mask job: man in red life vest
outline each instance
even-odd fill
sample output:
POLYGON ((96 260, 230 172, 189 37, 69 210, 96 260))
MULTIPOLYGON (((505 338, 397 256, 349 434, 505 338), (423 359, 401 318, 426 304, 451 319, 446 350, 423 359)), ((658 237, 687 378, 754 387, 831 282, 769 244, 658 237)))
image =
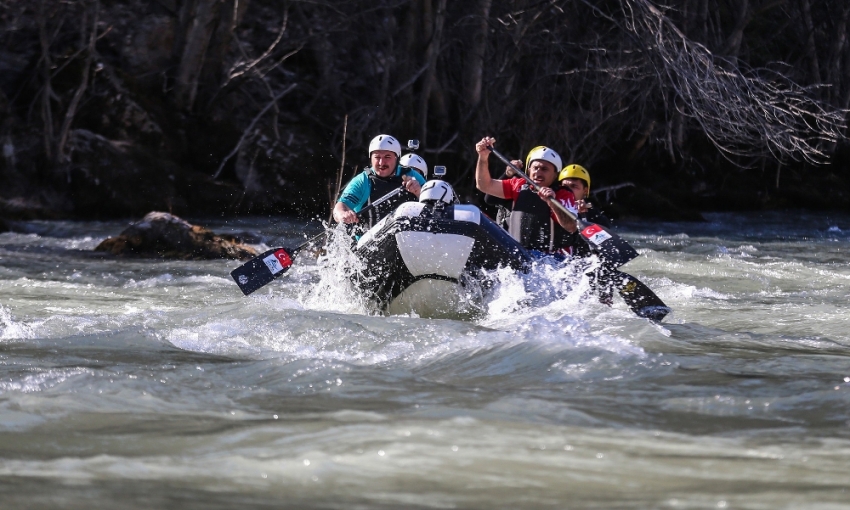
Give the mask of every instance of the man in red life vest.
POLYGON ((489 195, 512 200, 513 204, 508 226, 508 230, 512 237, 527 249, 544 254, 561 255, 568 255, 575 239, 571 234, 577 231, 577 223, 552 203, 552 199, 557 200, 566 208, 574 213, 578 213, 573 192, 561 186, 557 180, 562 164, 560 156, 553 149, 543 146, 538 146, 531 150, 526 159, 527 174, 541 189, 537 193, 523 178, 515 177, 502 180, 492 178, 488 165, 490 152, 489 147, 495 145, 496 140, 490 137, 486 137, 476 144, 478 159, 476 170, 476 185, 479 190, 489 195))

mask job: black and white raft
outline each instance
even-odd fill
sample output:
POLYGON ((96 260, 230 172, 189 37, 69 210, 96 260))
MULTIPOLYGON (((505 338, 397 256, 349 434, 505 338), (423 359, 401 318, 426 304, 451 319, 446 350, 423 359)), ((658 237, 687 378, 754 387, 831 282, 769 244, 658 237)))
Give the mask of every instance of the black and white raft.
POLYGON ((516 271, 528 272, 533 258, 517 241, 474 206, 457 204, 451 186, 443 181, 428 181, 423 187, 418 202, 405 202, 364 234, 358 241, 354 251, 363 263, 362 268, 353 278, 355 285, 389 314, 413 313, 429 317, 452 316, 474 312, 475 301, 488 286, 487 272, 502 267, 509 267, 516 271))

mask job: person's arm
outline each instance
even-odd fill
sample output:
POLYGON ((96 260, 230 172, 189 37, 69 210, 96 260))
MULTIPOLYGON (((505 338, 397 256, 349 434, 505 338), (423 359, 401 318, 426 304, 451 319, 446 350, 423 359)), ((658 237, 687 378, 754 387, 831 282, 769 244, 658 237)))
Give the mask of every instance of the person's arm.
MULTIPOLYGON (((513 177, 517 174, 511 166, 507 166, 505 171, 501 179, 508 179, 513 177)), ((518 168, 523 169, 524 165, 523 161, 519 160, 512 160, 511 163, 518 168)))
POLYGON ((572 233, 576 232, 578 228, 576 221, 571 219, 567 214, 551 205, 550 202, 550 207, 555 215, 556 218, 560 226, 569 232, 572 233))
MULTIPOLYGON (((513 200, 508 198, 499 198, 493 195, 485 194, 484 201, 487 204, 499 207, 506 209, 509 215, 513 205, 513 200)), ((506 167, 506 171, 497 179, 502 181, 514 177, 515 172, 510 167, 506 167)), ((523 168, 523 161, 515 160, 511 162, 521 168, 523 168)))
POLYGON ((364 172, 355 177, 347 184, 334 207, 333 212, 334 220, 340 223, 356 223, 359 221, 356 214, 367 202, 370 191, 368 184, 368 178, 364 172))
POLYGON ((570 233, 577 231, 577 222, 571 218, 563 211, 552 202, 556 201, 565 208, 569 208, 571 201, 558 198, 556 193, 551 188, 545 187, 541 187, 538 193, 540 198, 546 201, 559 225, 570 233))
POLYGON ((506 198, 503 188, 501 180, 493 179, 489 170, 489 160, 490 150, 486 148, 495 144, 495 139, 490 137, 486 137, 476 144, 476 150, 478 154, 478 158, 475 177, 477 189, 489 195, 495 196, 499 198, 506 198))

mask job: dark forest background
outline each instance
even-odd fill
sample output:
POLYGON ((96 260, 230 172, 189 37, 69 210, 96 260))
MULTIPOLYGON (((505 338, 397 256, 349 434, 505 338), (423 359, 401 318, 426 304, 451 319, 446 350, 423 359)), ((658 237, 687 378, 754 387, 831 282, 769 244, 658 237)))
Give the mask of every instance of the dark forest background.
POLYGON ((845 0, 686 0, 652 3, 647 0, 339 0, 1 0, 0 9, 0 144, 0 217, 21 219, 43 217, 98 218, 137 216, 155 209, 191 216, 282 213, 326 216, 338 187, 368 163, 366 145, 375 134, 391 133, 402 141, 417 137, 428 165, 446 164, 449 179, 470 202, 480 200, 473 187, 474 143, 486 134, 497 137, 502 152, 520 159, 533 145, 551 145, 569 162, 581 163, 591 171, 596 198, 614 215, 696 219, 700 210, 787 208, 850 209, 850 161, 846 125, 850 94, 849 2, 845 0))

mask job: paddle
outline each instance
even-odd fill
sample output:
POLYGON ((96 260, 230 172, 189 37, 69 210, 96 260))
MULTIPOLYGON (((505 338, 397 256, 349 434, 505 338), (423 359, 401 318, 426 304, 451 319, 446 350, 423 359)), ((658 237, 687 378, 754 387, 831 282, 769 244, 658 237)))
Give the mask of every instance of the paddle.
MULTIPOLYGON (((323 236, 327 234, 327 229, 298 246, 292 249, 282 248, 272 248, 252 259, 234 270, 230 274, 245 296, 252 293, 286 273, 292 265, 294 256, 299 252, 323 236)), ((404 190, 403 185, 375 201, 357 213, 358 218, 362 219, 363 215, 382 203, 392 198, 404 190)))
MULTIPOLYGON (((587 222, 566 208, 557 199, 550 199, 551 203, 570 218, 577 222, 581 237, 587 242, 591 250, 599 255, 607 264, 618 267, 636 258, 639 254, 624 240, 615 233, 597 224, 587 222)), ((538 192, 541 188, 509 160, 490 145, 486 148, 512 168, 518 175, 524 179, 538 192)))
POLYGON ((612 268, 603 268, 603 271, 610 271, 608 278, 613 279, 616 285, 618 292, 628 306, 637 316, 649 319, 656 322, 660 322, 668 314, 672 311, 651 289, 639 280, 631 275, 624 273, 612 268))

